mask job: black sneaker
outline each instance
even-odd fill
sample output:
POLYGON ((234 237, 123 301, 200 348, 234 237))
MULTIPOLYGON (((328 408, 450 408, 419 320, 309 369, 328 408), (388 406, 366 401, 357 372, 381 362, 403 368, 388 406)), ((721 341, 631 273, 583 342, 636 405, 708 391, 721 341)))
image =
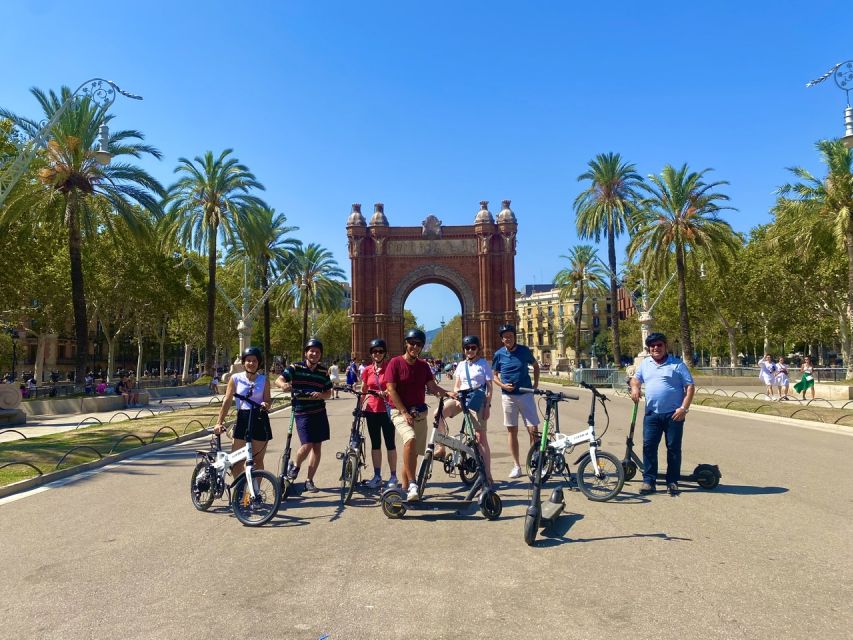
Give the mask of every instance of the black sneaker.
POLYGON ((304 484, 304 491, 307 492, 317 492, 318 490, 316 486, 312 480, 308 479, 307 478, 304 484))
POLYGON ((647 495, 652 494, 656 492, 656 488, 652 483, 643 482, 638 492, 642 495, 647 495))
POLYGON ((667 487, 670 494, 670 495, 675 496, 679 494, 680 492, 678 485, 676 482, 668 483, 667 487))

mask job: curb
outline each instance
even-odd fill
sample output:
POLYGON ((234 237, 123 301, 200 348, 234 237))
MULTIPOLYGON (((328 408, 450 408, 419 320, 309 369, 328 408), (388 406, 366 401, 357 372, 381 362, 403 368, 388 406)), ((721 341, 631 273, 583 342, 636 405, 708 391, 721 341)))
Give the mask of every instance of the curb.
POLYGON ((853 436, 853 427, 850 426, 838 425, 814 421, 766 414, 759 414, 716 407, 707 407, 700 405, 692 404, 689 410, 728 416, 736 415, 742 417, 759 421, 771 423, 781 424, 846 435, 853 436))

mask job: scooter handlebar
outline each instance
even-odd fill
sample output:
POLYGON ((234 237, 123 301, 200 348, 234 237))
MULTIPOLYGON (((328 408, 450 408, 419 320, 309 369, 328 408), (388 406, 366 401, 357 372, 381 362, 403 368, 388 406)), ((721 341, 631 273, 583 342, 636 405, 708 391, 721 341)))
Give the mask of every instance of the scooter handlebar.
POLYGON ((531 393, 548 397, 555 397, 559 400, 579 400, 579 395, 572 393, 558 392, 547 390, 519 387, 518 390, 523 393, 531 393))

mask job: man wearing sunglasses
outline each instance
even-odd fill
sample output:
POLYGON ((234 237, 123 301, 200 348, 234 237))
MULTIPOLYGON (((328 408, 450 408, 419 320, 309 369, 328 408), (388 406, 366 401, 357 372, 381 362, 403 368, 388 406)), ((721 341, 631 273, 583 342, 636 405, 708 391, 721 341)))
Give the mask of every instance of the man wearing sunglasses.
POLYGON ((442 397, 455 397, 455 394, 448 393, 437 384, 427 362, 419 357, 425 343, 426 335, 419 329, 409 329, 405 335, 405 353, 391 359, 385 373, 385 382, 391 404, 390 417, 403 442, 403 448, 401 470, 401 487, 406 488, 408 501, 418 500, 418 491, 416 481, 417 455, 424 455, 427 438, 427 406, 425 402, 425 390, 442 397))
POLYGON ((645 412, 643 424, 643 482, 640 489, 640 494, 647 495, 655 492, 658 469, 658 449, 662 436, 665 436, 667 451, 666 485, 671 495, 678 495, 678 481, 680 477, 681 455, 684 422, 695 392, 694 381, 685 363, 668 353, 666 335, 656 332, 648 335, 645 342, 651 356, 642 361, 631 381, 631 398, 637 404, 641 396, 641 386, 645 383, 645 412))

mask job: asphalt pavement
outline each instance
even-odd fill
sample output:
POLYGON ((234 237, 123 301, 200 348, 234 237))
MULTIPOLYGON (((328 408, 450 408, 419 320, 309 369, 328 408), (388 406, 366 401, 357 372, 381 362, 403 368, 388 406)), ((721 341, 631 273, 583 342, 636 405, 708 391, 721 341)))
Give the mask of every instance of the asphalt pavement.
MULTIPOLYGON (((189 482, 198 441, 153 452, 53 486, 0 501, 0 636, 19 638, 393 638, 587 638, 605 636, 672 638, 848 638, 853 627, 853 555, 850 543, 853 495, 849 461, 853 455, 853 429, 825 430, 697 409, 690 411, 684 439, 684 472, 701 462, 720 465, 722 485, 710 492, 685 483, 681 495, 638 496, 635 480, 611 503, 593 503, 577 492, 567 493, 565 514, 529 548, 522 539, 529 482, 506 479, 511 463, 500 417, 489 422, 493 469, 505 510, 498 521, 488 522, 476 509, 460 512, 439 502, 460 488, 459 482, 437 469, 426 492, 428 509, 410 511, 401 521, 384 517, 373 492, 358 492, 350 506, 341 507, 337 490, 340 467, 333 454, 346 445, 354 399, 344 396, 327 403, 334 435, 324 448, 317 480, 321 492, 293 496, 267 527, 243 528, 220 500, 206 514, 192 509, 189 482)), ((613 397, 603 447, 622 458, 631 406, 629 399, 613 397)), ((560 405, 563 432, 584 429, 591 395, 581 390, 581 400, 560 405)), ((290 410, 275 413, 267 466, 275 469, 284 444, 290 410)))

